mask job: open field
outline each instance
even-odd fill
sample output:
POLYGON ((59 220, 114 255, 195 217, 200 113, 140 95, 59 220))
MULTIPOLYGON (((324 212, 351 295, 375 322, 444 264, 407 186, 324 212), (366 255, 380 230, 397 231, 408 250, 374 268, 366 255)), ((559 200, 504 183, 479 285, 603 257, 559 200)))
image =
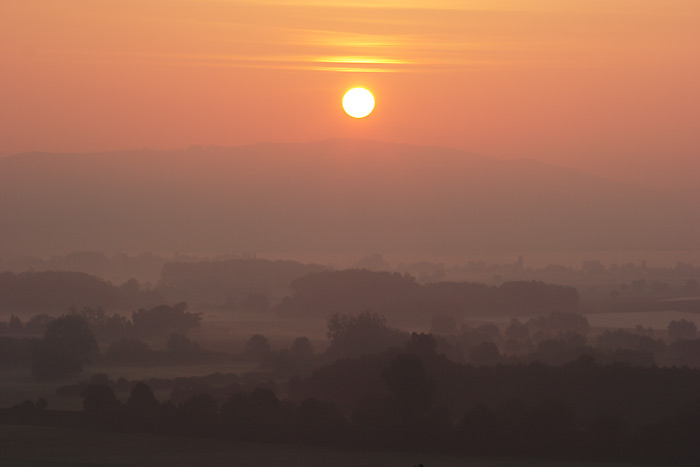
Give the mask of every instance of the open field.
POLYGON ((238 353, 243 351, 246 341, 254 334, 263 334, 268 338, 273 349, 277 349, 289 347, 296 337, 305 337, 309 338, 316 351, 323 351, 327 345, 327 321, 324 317, 308 318, 293 317, 289 318, 281 317, 273 312, 263 313, 257 313, 222 310, 204 310, 193 309, 189 311, 204 313, 201 328, 192 333, 190 337, 202 343, 207 349, 238 353))
MULTIPOLYGON (((84 381, 96 374, 107 374, 112 381, 123 377, 129 380, 145 380, 149 378, 169 378, 199 376, 204 376, 219 372, 241 374, 260 370, 258 365, 245 362, 198 364, 139 367, 124 367, 91 365, 86 367, 83 373, 66 378, 59 381, 38 382, 32 377, 30 369, 12 369, 0 371, 0 407, 10 407, 27 399, 35 400, 42 397, 48 400, 50 409, 63 410, 82 410, 82 398, 57 396, 56 391, 59 387, 84 381)), ((168 394, 156 394, 160 399, 165 399, 168 394)), ((125 399, 129 395, 117 393, 118 397, 125 399)))
POLYGON ((157 466, 182 467, 199 466, 274 467, 278 466, 293 467, 410 467, 421 463, 426 467, 580 467, 588 466, 605 467, 634 467, 630 464, 565 462, 529 460, 497 460, 471 459, 449 455, 396 452, 351 451, 347 450, 286 445, 272 445, 150 435, 100 433, 78 430, 43 427, 15 426, 0 426, 0 465, 7 467, 62 466, 157 466))
MULTIPOLYGON (((685 320, 693 322, 700 327, 700 314, 678 311, 670 311, 663 311, 623 312, 615 313, 588 313, 583 315, 588 321, 592 328, 633 329, 638 325, 656 330, 666 330, 671 321, 685 320)), ((477 326, 486 323, 492 323, 503 326, 507 325, 514 318, 522 322, 526 322, 530 319, 539 317, 537 316, 470 316, 464 319, 464 323, 473 326, 477 326)))
MULTIPOLYGON (((232 357, 230 361, 168 365, 136 366, 125 367, 94 364, 86 365, 83 372, 58 381, 44 382, 37 382, 32 376, 30 368, 10 368, 0 370, 0 407, 10 407, 27 399, 35 400, 42 397, 48 400, 50 409, 63 410, 82 410, 82 398, 60 397, 54 394, 59 387, 84 381, 97 374, 106 374, 112 381, 123 377, 129 380, 145 380, 151 378, 172 378, 210 375, 216 372, 241 374, 261 371, 259 364, 237 360, 232 357)), ((198 342, 204 349, 239 354, 244 350, 247 340, 254 334, 263 334, 268 337, 273 350, 288 348, 297 337, 304 336, 309 337, 316 352, 322 352, 327 346, 325 319, 307 320, 281 319, 272 313, 246 313, 217 310, 209 310, 204 312, 203 326, 189 335, 192 340, 198 342)), ((149 342, 154 349, 164 349, 166 336, 149 342)), ((156 394, 162 401, 168 397, 169 392, 156 394)), ((109 342, 101 342, 102 352, 107 348, 109 342)), ((117 397, 124 398, 128 395, 117 393, 117 397)), ((28 319, 28 315, 21 318, 28 319)))
POLYGON ((682 320, 690 321, 700 326, 700 314, 677 311, 650 311, 648 312, 612 313, 594 313, 585 315, 592 327, 603 328, 621 328, 632 329, 639 325, 657 330, 666 330, 670 322, 682 320))

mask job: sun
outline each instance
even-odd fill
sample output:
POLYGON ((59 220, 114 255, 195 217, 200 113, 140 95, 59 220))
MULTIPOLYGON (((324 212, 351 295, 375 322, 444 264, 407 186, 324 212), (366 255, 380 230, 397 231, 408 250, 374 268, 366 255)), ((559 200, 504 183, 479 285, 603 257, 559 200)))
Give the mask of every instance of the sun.
POLYGON ((374 98, 370 91, 360 87, 356 87, 346 92, 343 98, 342 104, 346 113, 352 117, 357 118, 363 118, 369 115, 373 111, 375 104, 374 98))

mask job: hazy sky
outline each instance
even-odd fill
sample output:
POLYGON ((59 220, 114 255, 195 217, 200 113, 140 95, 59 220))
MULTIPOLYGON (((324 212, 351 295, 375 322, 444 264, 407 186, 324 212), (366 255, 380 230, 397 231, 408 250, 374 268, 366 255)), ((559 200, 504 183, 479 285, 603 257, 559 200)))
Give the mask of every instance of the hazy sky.
POLYGON ((235 145, 261 141, 307 141, 341 136, 456 147, 499 157, 529 157, 615 176, 628 167, 648 178, 658 177, 660 163, 686 174, 700 168, 700 2, 696 0, 439 0, 424 1, 304 0, 291 1, 179 0, 0 0, 0 155, 25 151, 91 151, 140 147, 179 148, 197 144, 235 145), (368 119, 356 120, 345 116, 340 105, 343 93, 352 86, 366 86, 376 95, 377 109, 368 119))

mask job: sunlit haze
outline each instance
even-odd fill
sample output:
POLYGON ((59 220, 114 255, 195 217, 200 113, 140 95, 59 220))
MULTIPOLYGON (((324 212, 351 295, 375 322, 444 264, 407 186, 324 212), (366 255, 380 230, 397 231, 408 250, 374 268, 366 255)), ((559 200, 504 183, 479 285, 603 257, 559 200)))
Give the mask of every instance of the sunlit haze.
POLYGON ((203 144, 230 146, 263 141, 316 141, 335 137, 358 138, 451 147, 502 158, 533 158, 606 176, 668 187, 691 182, 699 173, 700 129, 700 3, 694 0, 478 1, 337 1, 135 0, 3 0, 0 11, 0 154, 34 151, 100 151, 136 148, 180 148, 203 144), (361 83, 382 98, 382 111, 372 116, 371 123, 359 126, 338 107, 338 94, 361 83))
POLYGON ((700 0, 0 0, 0 465, 7 467, 34 465, 304 467, 628 467, 700 464, 700 0))

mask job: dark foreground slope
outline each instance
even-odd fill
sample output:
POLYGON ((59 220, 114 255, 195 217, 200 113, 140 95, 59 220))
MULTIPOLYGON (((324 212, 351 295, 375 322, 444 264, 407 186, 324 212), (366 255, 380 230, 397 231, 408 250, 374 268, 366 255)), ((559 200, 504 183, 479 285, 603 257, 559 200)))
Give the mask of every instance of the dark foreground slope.
POLYGON ((274 445, 191 438, 169 437, 155 435, 133 434, 101 433, 61 428, 0 425, 0 464, 5 467, 48 466, 106 466, 127 465, 136 467, 147 466, 189 467, 195 465, 202 467, 227 466, 234 465, 238 467, 286 466, 291 467, 325 467, 329 466, 346 467, 409 467, 421 463, 427 467, 580 467, 588 466, 611 467, 635 467, 629 464, 526 460, 496 460, 470 459, 463 456, 413 453, 358 451, 288 445, 274 445))
POLYGON ((450 254, 477 251, 587 250, 699 248, 700 226, 693 200, 669 199, 581 173, 528 160, 504 161, 446 149, 349 140, 335 140, 304 144, 263 144, 231 148, 197 148, 181 151, 144 150, 91 154, 23 154, 0 159, 0 254, 21 252, 45 254, 75 250, 222 252, 251 250, 263 253, 349 253, 373 251, 450 254))

